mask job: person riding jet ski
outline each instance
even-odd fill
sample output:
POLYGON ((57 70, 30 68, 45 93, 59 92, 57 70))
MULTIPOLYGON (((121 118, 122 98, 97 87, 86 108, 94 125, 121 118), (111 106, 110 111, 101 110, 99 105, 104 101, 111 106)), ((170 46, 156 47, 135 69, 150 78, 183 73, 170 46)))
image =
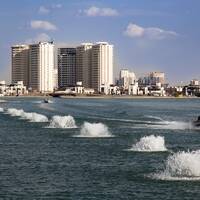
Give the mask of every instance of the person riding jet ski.
POLYGON ((197 120, 193 122, 194 126, 200 127, 200 116, 198 116, 197 120))

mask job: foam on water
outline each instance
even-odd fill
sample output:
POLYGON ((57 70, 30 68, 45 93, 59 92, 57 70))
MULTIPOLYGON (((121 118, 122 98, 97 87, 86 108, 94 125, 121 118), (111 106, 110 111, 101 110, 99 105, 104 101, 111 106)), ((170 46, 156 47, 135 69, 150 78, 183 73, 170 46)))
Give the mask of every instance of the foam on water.
POLYGON ((1 108, 0 106, 0 112, 4 112, 4 108, 1 108))
POLYGON ((154 174, 151 176, 156 179, 167 180, 200 180, 200 150, 196 150, 198 151, 194 151, 188 152, 182 151, 169 156, 166 162, 166 167, 164 171, 160 173, 154 174))
POLYGON ((8 108, 7 113, 12 116, 22 116, 24 112, 24 110, 22 109, 8 108))
POLYGON ((178 130, 183 130, 192 129, 194 128, 191 122, 187 122, 175 121, 165 121, 161 122, 157 122, 156 124, 148 124, 147 126, 154 129, 163 129, 178 130))
MULTIPOLYGON (((145 123, 145 121, 141 120, 129 119, 115 118, 113 118, 101 117, 102 120, 113 121, 126 122, 141 123, 145 123)), ((88 117, 94 119, 99 119, 99 117, 92 116, 94 117, 88 117)), ((151 121, 147 121, 147 123, 153 123, 151 121)))
POLYGON ((4 100, 0 100, 0 103, 6 103, 8 101, 4 100))
MULTIPOLYGON (((44 103, 44 100, 39 100, 35 101, 32 101, 32 103, 39 104, 44 103)), ((53 101, 49 100, 48 103, 53 103, 53 101)))
POLYGON ((134 151, 149 152, 154 152, 167 151, 167 148, 165 146, 165 142, 164 137, 160 136, 159 136, 149 135, 151 136, 146 136, 141 138, 140 141, 133 145, 131 149, 128 150, 134 151))
POLYGON ((145 117, 156 120, 162 121, 164 120, 160 117, 151 115, 145 115, 145 117))
POLYGON ((72 116, 68 115, 69 116, 53 116, 50 122, 50 126, 49 124, 48 128, 77 128, 74 118, 72 116))
POLYGON ((34 113, 30 113, 24 112, 21 116, 22 119, 26 119, 30 121, 31 122, 48 122, 48 118, 44 115, 36 113, 32 112, 34 113))
POLYGON ((26 112, 22 109, 9 108, 7 111, 7 113, 11 115, 12 116, 17 116, 22 118, 20 119, 25 119, 30 121, 31 122, 48 122, 48 118, 44 115, 32 112, 28 113, 30 112, 26 112))
POLYGON ((101 123, 94 123, 84 122, 84 123, 81 128, 80 135, 77 137, 95 137, 93 138, 102 137, 112 137, 112 135, 109 131, 107 126, 105 124, 101 123))

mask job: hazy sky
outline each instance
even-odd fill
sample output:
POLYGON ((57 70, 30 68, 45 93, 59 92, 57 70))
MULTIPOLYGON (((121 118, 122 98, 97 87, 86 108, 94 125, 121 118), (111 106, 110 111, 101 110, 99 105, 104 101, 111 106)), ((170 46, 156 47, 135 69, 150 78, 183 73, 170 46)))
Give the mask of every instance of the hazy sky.
POLYGON ((70 45, 74 45, 83 42, 107 41, 115 45, 115 68, 117 73, 120 68, 128 68, 134 71, 138 76, 151 71, 163 71, 166 73, 167 81, 171 83, 186 82, 194 78, 200 79, 200 0, 100 0, 96 1, 88 0, 0 0, 0 80, 10 80, 11 63, 10 54, 10 49, 11 45, 20 43, 30 43, 41 40, 48 40, 52 38, 56 43, 64 43, 70 45))

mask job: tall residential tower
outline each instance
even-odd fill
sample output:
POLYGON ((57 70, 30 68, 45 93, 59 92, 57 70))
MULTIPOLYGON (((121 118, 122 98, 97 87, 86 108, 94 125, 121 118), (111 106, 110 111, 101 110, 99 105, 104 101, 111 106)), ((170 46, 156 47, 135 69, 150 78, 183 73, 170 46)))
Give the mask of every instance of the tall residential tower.
POLYGON ((99 42, 92 46, 92 58, 91 77, 91 87, 95 89, 96 91, 108 94, 108 89, 113 82, 113 45, 110 45, 106 42, 99 42))
POLYGON ((82 82, 83 86, 87 88, 91 87, 91 75, 92 59, 91 57, 92 53, 92 43, 82 43, 81 45, 76 48, 76 81, 81 82, 82 82))
POLYGON ((11 47, 12 59, 12 83, 16 83, 18 81, 23 81, 24 85, 27 86, 28 86, 28 80, 29 60, 29 46, 27 45, 15 45, 11 47))
POLYGON ((54 44, 51 42, 41 42, 39 43, 30 45, 29 56, 29 87, 34 91, 42 92, 43 93, 48 92, 52 92, 55 86, 54 77, 54 50, 54 44))
POLYGON ((58 87, 60 87, 75 86, 76 82, 76 48, 58 48, 58 54, 57 58, 58 66, 58 87))

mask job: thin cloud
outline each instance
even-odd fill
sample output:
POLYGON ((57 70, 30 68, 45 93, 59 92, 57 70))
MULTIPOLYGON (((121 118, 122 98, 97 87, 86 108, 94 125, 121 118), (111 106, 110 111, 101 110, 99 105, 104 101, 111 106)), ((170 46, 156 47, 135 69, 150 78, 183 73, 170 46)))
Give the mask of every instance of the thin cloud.
POLYGON ((83 11, 85 15, 91 17, 102 16, 106 17, 115 16, 119 15, 118 11, 114 9, 110 8, 101 8, 93 6, 83 11))
POLYGON ((62 8, 62 4, 51 4, 53 5, 45 6, 40 6, 38 12, 40 14, 48 14, 53 11, 53 10, 62 8))
POLYGON ((53 9, 58 8, 56 9, 62 8, 62 4, 52 4, 52 6, 51 6, 53 9))
POLYGON ((39 8, 39 12, 38 10, 39 14, 47 14, 51 11, 49 9, 44 6, 40 6, 39 8))
POLYGON ((48 21, 36 20, 32 20, 30 24, 31 28, 34 29, 50 30, 57 30, 56 24, 55 26, 53 23, 52 23, 48 21))
POLYGON ((127 27, 125 31, 124 32, 125 35, 129 37, 136 38, 146 38, 150 39, 159 40, 165 39, 171 37, 175 37, 179 35, 176 32, 172 31, 164 30, 160 28, 154 27, 149 27, 145 28, 140 26, 136 24, 130 23, 127 27))

